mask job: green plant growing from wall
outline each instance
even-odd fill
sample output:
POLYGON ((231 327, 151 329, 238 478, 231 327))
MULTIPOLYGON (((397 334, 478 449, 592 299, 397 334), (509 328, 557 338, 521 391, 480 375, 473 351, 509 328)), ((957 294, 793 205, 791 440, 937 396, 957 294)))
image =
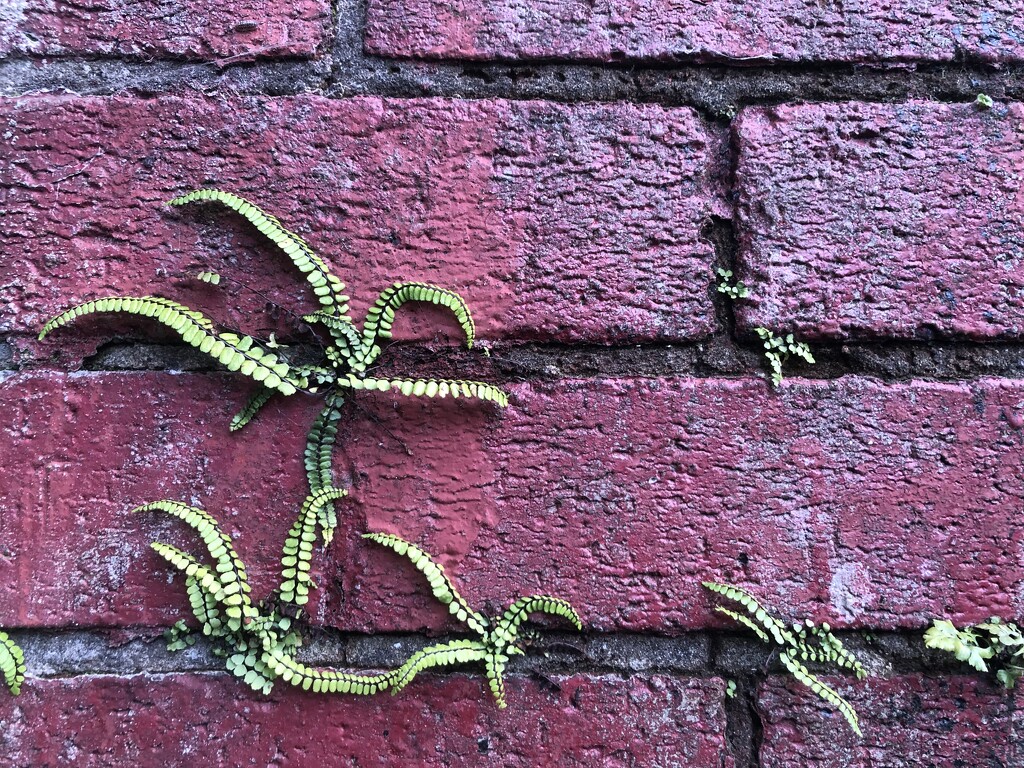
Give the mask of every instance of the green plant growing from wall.
POLYGON ((923 636, 926 647, 951 653, 960 661, 965 662, 977 671, 988 672, 991 666, 999 666, 995 676, 1006 689, 1013 689, 1024 671, 1024 636, 1016 624, 993 617, 986 622, 958 629, 949 621, 936 619, 923 636))
MULTIPOLYGON (((287 396, 302 390, 310 392, 326 389, 327 399, 309 434, 305 454, 306 473, 313 493, 331 485, 331 454, 346 390, 394 391, 409 397, 464 397, 492 402, 505 408, 509 398, 500 388, 486 383, 466 380, 382 378, 367 375, 382 355, 384 341, 390 338, 396 313, 409 302, 430 303, 450 310, 465 333, 468 347, 473 348, 476 331, 470 310, 459 294, 431 284, 416 282, 397 282, 378 296, 359 329, 351 317, 344 284, 302 238, 285 228, 280 221, 244 198, 219 190, 198 190, 170 200, 169 205, 180 206, 195 202, 217 202, 237 212, 286 255, 309 282, 321 308, 303 318, 310 326, 324 330, 331 340, 324 346, 324 359, 313 365, 292 364, 269 344, 245 335, 218 331, 211 320, 196 310, 162 297, 106 297, 79 304, 50 319, 42 328, 39 339, 80 317, 99 312, 116 312, 153 318, 174 330, 184 341, 229 368, 257 382, 258 388, 229 426, 236 431, 249 423, 276 392, 287 396)), ((337 523, 333 503, 321 508, 320 523, 326 543, 330 541, 337 523)), ((204 270, 197 277, 208 284, 220 284, 219 274, 204 270)))
MULTIPOLYGON (((347 495, 344 490, 329 488, 307 497, 282 549, 280 584, 268 600, 253 603, 244 565, 215 519, 203 510, 167 499, 138 507, 135 512, 162 511, 193 527, 206 546, 212 565, 164 542, 152 542, 152 549, 186 576, 185 587, 194 618, 212 644, 214 653, 226 659, 226 668, 256 691, 269 693, 278 679, 312 692, 369 695, 391 688, 394 694, 406 687, 420 672, 435 667, 482 661, 490 688, 502 709, 506 706, 503 673, 510 656, 525 653, 517 643, 520 627, 531 613, 544 612, 568 619, 578 630, 583 628, 577 613, 564 599, 538 595, 520 598, 496 619, 488 619, 472 609, 433 559, 422 550, 397 536, 373 533, 364 536, 407 557, 426 578, 435 597, 478 636, 474 639, 456 639, 417 651, 399 668, 375 675, 356 674, 304 664, 295 657, 302 641, 296 623, 314 585, 310 574, 320 508, 347 495)), ((181 650, 195 643, 195 632, 181 619, 166 632, 169 651, 181 650)))
MULTIPOLYGON (((507 405, 507 395, 496 387, 481 382, 437 379, 381 379, 365 375, 382 353, 381 343, 390 337, 396 313, 407 302, 426 302, 447 308, 456 316, 471 349, 475 340, 475 327, 465 302, 457 293, 423 282, 399 282, 382 292, 367 314, 361 332, 350 316, 345 286, 301 237, 283 227, 280 221, 241 197, 218 190, 199 190, 170 200, 172 207, 201 201, 220 203, 239 213, 290 258, 312 287, 322 309, 303 317, 306 322, 325 328, 333 341, 325 349, 325 359, 316 365, 294 365, 265 348, 252 337, 215 331, 213 322, 200 313, 166 298, 118 296, 96 299, 71 308, 46 322, 39 335, 40 340, 56 329, 84 315, 100 312, 117 312, 154 318, 179 334, 184 341, 228 367, 256 381, 261 388, 232 423, 232 430, 246 425, 275 391, 288 396, 318 384, 354 390, 396 391, 408 396, 477 398, 507 405)), ((199 273, 206 282, 220 283, 216 272, 199 273)))
POLYGON ((744 612, 737 611, 721 606, 714 609, 754 632, 763 642, 778 647, 782 664, 800 683, 808 687, 813 693, 840 712, 857 735, 862 735, 856 711, 841 695, 810 672, 804 663, 832 664, 842 669, 854 672, 858 679, 863 679, 867 674, 862 665, 832 632, 828 624, 816 625, 809 620, 790 626, 770 614, 752 595, 739 587, 713 582, 702 582, 705 588, 739 605, 744 612))
MULTIPOLYGON (((310 575, 317 524, 322 507, 347 495, 343 489, 326 488, 307 497, 283 544, 280 584, 269 599, 255 603, 252 599, 244 565, 215 519, 203 510, 170 500, 157 501, 137 508, 135 512, 162 511, 193 527, 205 545, 212 565, 159 540, 151 545, 157 553, 186 576, 185 587, 193 615, 216 654, 226 659, 226 668, 257 692, 269 693, 277 679, 313 692, 370 695, 390 686, 395 674, 363 675, 305 665, 295 658, 302 641, 296 622, 314 584, 310 575)), ((194 632, 184 621, 179 621, 166 632, 169 650, 180 650, 196 642, 194 632)))
POLYGON ((783 338, 775 336, 773 332, 763 327, 756 327, 755 332, 763 342, 764 354, 770 368, 772 385, 778 387, 783 379, 783 366, 792 354, 798 357, 813 365, 815 360, 808 345, 794 340, 793 334, 789 334, 783 338))
POLYGON ((750 289, 741 281, 732 281, 733 275, 733 271, 720 268, 716 270, 719 279, 716 286, 717 292, 721 293, 734 300, 743 299, 750 297, 750 289))
POLYGON ((363 536, 407 558, 425 576, 435 598, 476 635, 476 639, 457 639, 425 648, 415 653, 398 669, 390 682, 393 694, 401 691, 421 671, 434 667, 483 661, 488 684, 500 708, 506 708, 504 672, 510 656, 524 654, 522 647, 517 644, 520 627, 530 614, 541 612, 564 618, 582 631, 582 624, 578 614, 568 602, 559 598, 541 595, 522 597, 511 604, 500 616, 489 619, 472 609, 456 589, 439 564, 420 548, 397 536, 380 533, 368 533, 363 536))
POLYGON ((0 668, 3 674, 5 684, 14 696, 19 695, 26 673, 26 666, 23 651, 9 636, 6 632, 0 631, 0 668))

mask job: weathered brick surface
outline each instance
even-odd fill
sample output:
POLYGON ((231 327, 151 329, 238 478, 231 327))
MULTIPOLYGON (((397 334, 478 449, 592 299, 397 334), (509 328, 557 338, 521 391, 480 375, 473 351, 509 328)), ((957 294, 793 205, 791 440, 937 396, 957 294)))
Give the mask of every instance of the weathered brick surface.
POLYGON ((758 705, 764 731, 760 765, 764 768, 805 768, 809 766, 845 766, 849 768, 929 768, 966 766, 1019 766, 1024 758, 1024 739, 1017 692, 1008 692, 977 677, 908 675, 857 682, 840 678, 827 678, 857 709, 865 738, 859 739, 847 727, 844 720, 797 683, 775 679, 761 687, 758 705))
POLYGON ((987 111, 968 105, 913 102, 895 105, 837 104, 784 106, 744 111, 736 127, 739 155, 737 176, 741 271, 752 287, 752 299, 738 303, 739 323, 748 330, 758 325, 797 330, 805 338, 929 338, 936 334, 982 339, 1024 336, 1024 202, 1019 194, 1024 109, 1017 103, 987 111))
MULTIPOLYGON (((113 292, 157 292, 206 308, 218 319, 247 327, 266 325, 263 298, 244 292, 236 296, 174 279, 210 267, 265 291, 289 308, 312 308, 311 296, 285 259, 254 237, 250 226, 236 217, 169 210, 161 203, 190 188, 219 185, 257 201, 311 241, 349 285, 358 311, 369 305, 377 292, 399 279, 436 281, 462 291, 473 309, 483 337, 608 341, 694 338, 717 328, 709 293, 713 247, 699 237, 703 222, 721 206, 713 176, 715 145, 692 110, 630 105, 559 105, 533 102, 292 98, 90 98, 41 96, 0 102, 0 118, 8 135, 0 168, 0 210, 7 232, 6 257, 0 267, 1 330, 22 333, 36 328, 49 314, 78 301, 113 292)), ((420 337, 433 338, 433 326, 421 329, 420 337)))
POLYGON ((738 4, 727 0, 655 0, 639 3, 536 0, 527 3, 510 0, 370 0, 367 35, 368 50, 385 55, 464 59, 570 59, 603 62, 625 61, 738 60, 749 62, 875 62, 897 60, 949 61, 960 55, 987 61, 1017 61, 1024 55, 1024 27, 1020 22, 1019 5, 1011 0, 943 0, 939 2, 858 0, 840 4, 811 2, 807 0, 755 0, 738 4))
POLYGON ((242 765, 477 766, 591 766, 620 765, 718 767, 725 762, 723 682, 713 679, 574 677, 551 680, 558 688, 521 678, 508 678, 510 707, 502 712, 481 692, 481 678, 459 675, 441 678, 426 673, 399 697, 322 697, 280 688, 267 697, 253 694, 227 675, 84 677, 68 680, 30 681, 20 699, 0 699, 0 747, 8 765, 56 766, 157 765, 167 766, 242 765))
POLYGON ((295 3, 256 2, 240 6, 203 0, 186 0, 170 4, 149 0, 86 4, 40 0, 11 0, 0 13, 0 57, 12 54, 23 54, 46 57, 96 55, 151 59, 169 57, 205 60, 235 61, 252 58, 310 57, 322 48, 330 37, 331 5, 325 0, 301 0, 295 3))
MULTIPOLYGON (((758 381, 667 379, 569 382, 515 387, 513 407, 503 414, 451 400, 424 403, 367 395, 339 435, 338 476, 355 480, 336 540, 318 568, 323 587, 311 608, 315 621, 358 631, 451 629, 411 565, 356 537, 366 529, 400 533, 438 554, 475 604, 495 609, 523 592, 549 592, 572 599, 591 629, 666 632, 720 625, 698 583, 710 577, 744 583, 785 612, 858 627, 920 626, 937 614, 964 621, 1018 612, 1022 583, 1019 517, 1024 488, 1020 446, 1024 384, 990 380, 971 385, 915 383, 898 386, 846 377, 834 382, 789 380, 777 394, 758 381)), ((223 520, 252 571, 258 595, 269 591, 282 539, 306 491, 298 457, 317 404, 299 396, 273 407, 245 432, 230 436, 225 423, 243 399, 244 384, 228 376, 42 373, 9 375, 0 391, 9 426, 0 433, 0 465, 6 479, 0 493, 0 538, 8 552, 0 563, 0 624, 29 626, 167 624, 185 609, 181 585, 145 545, 156 536, 196 547, 173 520, 125 514, 132 505, 170 496, 203 506, 223 520)))

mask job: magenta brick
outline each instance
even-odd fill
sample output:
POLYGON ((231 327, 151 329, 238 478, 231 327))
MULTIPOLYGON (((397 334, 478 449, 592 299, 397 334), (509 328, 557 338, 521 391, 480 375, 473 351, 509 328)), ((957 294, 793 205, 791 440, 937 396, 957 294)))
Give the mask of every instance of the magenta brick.
POLYGON ((875 62, 897 60, 949 61, 963 54, 986 61, 1018 61, 1024 56, 1024 27, 1020 21, 1018 4, 1009 0, 928 1, 920 0, 858 0, 841 4, 813 3, 802 0, 752 0, 741 4, 724 0, 654 0, 647 2, 577 2, 570 0, 536 0, 528 3, 501 0, 370 0, 366 44, 370 52, 392 56, 486 60, 503 59, 562 59, 596 61, 682 61, 735 60, 762 62, 875 62))
MULTIPOLYGON (((710 296, 713 247, 699 237, 702 223, 723 204, 713 174, 715 145, 692 110, 630 105, 561 105, 535 102, 294 98, 93 98, 40 96, 0 102, 0 113, 11 134, 0 176, 0 214, 5 220, 7 257, 0 268, 0 298, 6 305, 0 331, 27 333, 66 305, 111 292, 157 292, 206 309, 227 324, 266 328, 265 300, 251 293, 231 294, 176 278, 208 267, 250 284, 291 309, 315 309, 311 293, 285 258, 255 238, 251 226, 235 216, 207 216, 194 207, 171 211, 162 202, 199 186, 218 186, 251 198, 305 237, 330 261, 352 291, 358 315, 394 280, 430 280, 459 290, 468 299, 483 337, 604 341, 696 338, 717 328, 710 296)), ((91 324, 94 343, 120 327, 114 320, 91 324)), ((434 338, 433 324, 419 328, 418 338, 434 338)), ((399 337, 418 336, 399 326, 399 337)))
POLYGON ((837 714, 807 690, 791 680, 772 679, 759 690, 758 708, 764 728, 760 765, 766 768, 793 768, 822 765, 845 766, 849 768, 929 768, 967 766, 1019 766, 1024 758, 1024 731, 1019 711, 1019 696, 977 676, 941 676, 903 675, 885 679, 824 678, 856 707, 864 736, 860 740, 837 714))
MULTIPOLYGON (((339 434, 338 480, 352 487, 334 544, 316 557, 319 590, 310 606, 313 622, 355 631, 445 631, 454 628, 409 563, 357 537, 366 530, 385 530, 415 541, 439 557, 473 603, 492 612, 523 593, 551 593, 572 600, 590 629, 669 632, 724 626, 698 582, 711 578, 744 584, 786 615, 829 621, 839 626, 920 627, 937 615, 964 622, 1019 613, 1022 589, 1020 509, 1024 498, 1020 429, 1024 383, 995 380, 956 385, 918 382, 896 386, 847 376, 834 382, 791 380, 775 393, 757 380, 624 379, 517 385, 505 414, 461 401, 422 402, 366 394, 339 434)), ((271 590, 281 543, 306 491, 299 456, 318 404, 303 395, 279 402, 242 433, 228 434, 226 421, 244 399, 245 384, 230 376, 36 373, 8 375, 0 388, 0 410, 9 415, 0 436, 0 542, 0 626, 165 626, 187 611, 182 584, 146 545, 156 537, 199 551, 181 525, 160 515, 128 516, 131 506, 166 497, 206 507, 233 535, 260 597, 271 590)))
POLYGON ((979 339, 1020 338, 1024 333, 1024 205, 1019 192, 1019 169, 1024 156, 1017 127, 1024 113, 1020 103, 985 111, 971 105, 912 102, 903 104, 796 105, 745 110, 738 123, 739 166, 737 172, 741 275, 752 287, 751 299, 737 303, 739 323, 748 331, 757 325, 793 331, 806 338, 929 338, 937 334, 979 339))
POLYGON ((51 3, 40 0, 13 0, 0 17, 0 56, 19 54, 51 57, 97 55, 152 59, 166 57, 221 61, 276 57, 310 57, 319 51, 330 38, 331 5, 325 0, 303 0, 289 4, 261 3, 238 6, 206 0, 185 0, 170 5, 150 0, 96 4, 51 3))
POLYGON ((702 679, 583 677, 553 678, 553 686, 514 676, 508 678, 509 709, 497 710, 478 678, 461 675, 439 677, 425 673, 397 697, 319 696, 280 686, 269 697, 251 693, 238 680, 219 674, 79 678, 27 682, 19 699, 0 699, 0 743, 8 765, 56 766, 157 765, 242 765, 477 766, 593 766, 620 765, 718 767, 726 763, 722 680, 702 679))

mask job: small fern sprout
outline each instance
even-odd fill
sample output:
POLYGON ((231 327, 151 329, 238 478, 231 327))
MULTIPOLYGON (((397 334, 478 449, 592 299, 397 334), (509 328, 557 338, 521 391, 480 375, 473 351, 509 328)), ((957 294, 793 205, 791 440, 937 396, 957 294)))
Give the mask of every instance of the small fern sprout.
POLYGON ((794 340, 793 334, 788 334, 785 338, 776 336, 771 330, 758 326, 755 331, 763 343, 765 357, 769 365, 771 382, 774 387, 780 386, 783 379, 783 365, 793 354, 811 365, 816 362, 808 345, 794 340))
POLYGON ((415 653, 395 672, 391 687, 393 693, 397 693, 410 683, 418 673, 430 668, 482 661, 489 688, 501 709, 507 707, 503 673, 511 655, 525 654, 519 642, 520 627, 532 613, 546 613, 566 619, 578 630, 582 630, 582 623, 574 608, 564 599, 540 595, 523 597, 515 601, 498 617, 488 618, 472 609, 455 587, 444 571, 424 550, 397 536, 380 533, 367 533, 363 537, 388 548, 405 557, 424 575, 436 599, 448 607, 449 612, 475 635, 475 639, 459 639, 431 646, 415 653))
POLYGON ((750 289, 741 281, 732 281, 734 271, 721 268, 716 270, 719 279, 716 286, 717 292, 721 293, 734 300, 744 299, 750 297, 750 289))
POLYGON ((809 688, 813 693, 840 712, 857 735, 862 735, 856 711, 841 695, 810 672, 804 663, 831 664, 841 669, 853 672, 858 679, 866 678, 867 672, 855 657, 831 631, 831 627, 826 623, 818 625, 808 619, 790 626, 770 613, 747 591, 731 585, 714 582, 702 582, 706 589, 738 605, 743 611, 737 611, 718 605, 715 610, 751 630, 764 642, 778 648, 782 664, 799 682, 809 688))

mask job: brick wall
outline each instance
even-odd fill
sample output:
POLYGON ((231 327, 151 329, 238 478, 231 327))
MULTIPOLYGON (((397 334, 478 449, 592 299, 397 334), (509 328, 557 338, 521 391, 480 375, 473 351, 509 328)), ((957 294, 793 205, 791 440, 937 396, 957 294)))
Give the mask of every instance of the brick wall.
POLYGON ((26 649, 30 675, 20 699, 0 695, 0 763, 15 765, 356 765, 1017 766, 1023 761, 1017 696, 923 648, 921 632, 934 616, 965 622, 1024 613, 1021 507, 1024 500, 1024 196, 1024 42, 1019 2, 808 3, 347 0, 249 4, 144 2, 95 7, 20 0, 0 13, 0 621, 26 649), (311 311, 311 295, 286 263, 234 216, 162 206, 170 196, 214 185, 256 200, 308 239, 350 285, 356 316, 393 279, 428 280, 460 290, 471 306, 490 357, 455 347, 457 329, 445 315, 424 308, 401 318, 385 364, 391 372, 499 381, 512 395, 509 410, 362 393, 344 414, 335 468, 351 491, 334 544, 318 558, 304 659, 357 670, 394 666, 427 641, 455 630, 408 565, 358 538, 366 529, 399 533, 435 553, 475 602, 493 608, 526 591, 555 592, 580 608, 583 634, 546 622, 528 655, 510 666, 508 710, 497 710, 476 668, 420 676, 400 697, 324 697, 279 687, 268 697, 249 692, 202 643, 178 655, 165 652, 160 631, 186 613, 183 587, 147 545, 158 536, 189 544, 180 527, 127 510, 157 498, 178 498, 210 509, 233 536, 259 594, 271 589, 281 542, 307 489, 299 456, 320 402, 300 395, 275 403, 243 433, 226 430, 250 386, 147 322, 94 318, 37 343, 39 324, 64 306, 109 293, 160 293, 201 309, 228 325, 302 344, 276 305, 311 311), (766 648, 722 619, 698 584, 708 578, 744 584, 787 617, 829 621, 863 657, 873 679, 830 678, 861 712, 864 739, 791 679, 766 648), (757 326, 809 341, 819 363, 792 365, 778 391, 767 385, 757 326), (203 264, 261 291, 228 294, 186 278, 203 264), (716 267, 733 269, 752 295, 734 302, 713 289, 716 267), (990 110, 972 103, 981 91, 996 99, 990 110))

